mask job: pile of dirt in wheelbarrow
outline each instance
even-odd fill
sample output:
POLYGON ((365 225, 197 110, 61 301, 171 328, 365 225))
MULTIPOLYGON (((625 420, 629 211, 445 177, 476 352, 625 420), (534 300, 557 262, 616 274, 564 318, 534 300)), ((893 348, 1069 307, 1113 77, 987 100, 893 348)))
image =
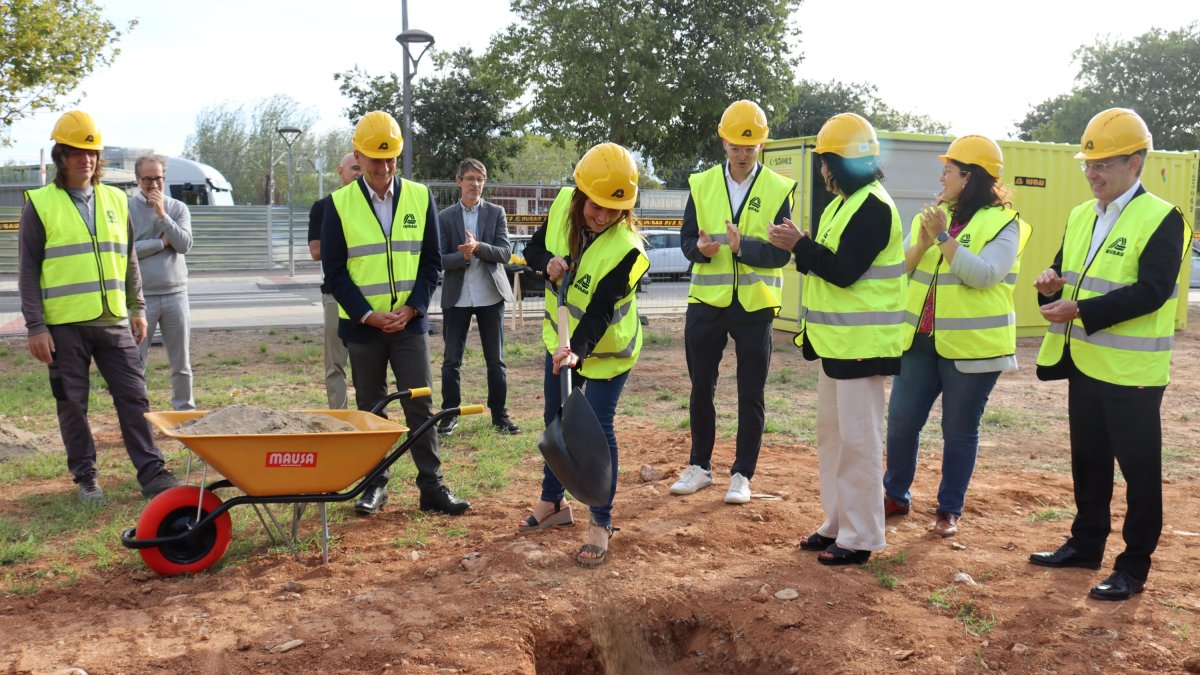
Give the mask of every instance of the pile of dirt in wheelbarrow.
POLYGON ((254 405, 237 404, 215 410, 202 417, 185 422, 174 428, 175 432, 184 435, 272 434, 294 434, 351 432, 356 430, 355 426, 326 414, 282 411, 254 405))

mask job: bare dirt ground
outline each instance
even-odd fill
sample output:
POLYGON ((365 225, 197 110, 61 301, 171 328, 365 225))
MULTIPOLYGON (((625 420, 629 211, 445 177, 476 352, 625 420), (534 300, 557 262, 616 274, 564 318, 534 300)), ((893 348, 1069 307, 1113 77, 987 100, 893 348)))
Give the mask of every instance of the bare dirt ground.
MULTIPOLYGON (((789 433, 768 433, 753 488, 765 497, 739 507, 722 504, 724 482, 690 497, 672 497, 667 489, 688 457, 688 431, 662 421, 677 418, 688 386, 678 325, 668 345, 649 345, 624 394, 641 398, 644 415, 617 417, 622 463, 609 562, 596 570, 579 569, 572 559, 584 535, 585 509, 577 508, 577 526, 520 537, 512 527, 536 498, 538 396, 510 402, 531 449, 515 481, 477 500, 454 537, 435 535, 415 546, 398 545, 397 537, 418 514, 412 501, 394 500, 380 515, 337 522, 328 565, 309 549, 298 560, 264 545, 248 562, 189 577, 161 578, 144 568, 133 553, 130 564, 84 574, 73 586, 45 587, 32 595, 0 595, 0 672, 50 673, 77 666, 91 673, 709 673, 1200 672, 1200 460, 1200 343, 1193 329, 1176 338, 1175 379, 1165 397, 1165 528, 1145 593, 1121 604, 1088 600, 1086 590, 1103 578, 1120 548, 1124 490, 1118 479, 1105 570, 1048 570, 1027 564, 1028 552, 1055 548, 1069 528, 1071 500, 1064 383, 1039 383, 1032 368, 1038 340, 1020 341, 1020 372, 1002 377, 992 397, 979 462, 957 538, 944 540, 930 533, 941 457, 935 437, 924 441, 912 515, 889 521, 888 548, 867 567, 827 568, 797 546, 821 522, 815 449, 789 433), (664 477, 644 481, 639 470, 648 463, 664 477), (959 572, 971 575, 976 585, 954 582, 959 572)), ((805 362, 786 334, 777 332, 772 370, 796 383, 785 404, 768 398, 768 418, 811 421, 815 412, 815 365, 805 362)), ((194 351, 253 352, 259 336, 201 332, 194 351)), ((0 511, 11 510, 30 492, 66 490, 66 478, 29 481, 0 493, 0 511)), ((540 378, 540 357, 510 358, 509 378, 540 378)), ((717 475, 727 474, 734 440, 722 433, 714 458, 717 475)), ((733 390, 731 349, 720 390, 733 390)), ((103 452, 121 452, 117 437, 102 436, 103 452)), ((532 326, 509 340, 536 341, 532 326)), ((264 538, 256 528, 233 536, 264 538)))

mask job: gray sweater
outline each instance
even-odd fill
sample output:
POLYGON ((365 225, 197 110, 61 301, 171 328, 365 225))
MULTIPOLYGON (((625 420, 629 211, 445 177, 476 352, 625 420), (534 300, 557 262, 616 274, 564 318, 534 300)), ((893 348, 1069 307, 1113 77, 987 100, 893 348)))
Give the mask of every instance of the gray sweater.
POLYGON ((147 203, 141 191, 129 199, 129 216, 133 228, 134 244, 140 268, 143 295, 165 295, 187 291, 187 271, 184 255, 190 250, 193 241, 190 226, 190 212, 183 202, 164 195, 165 218, 159 218, 153 206, 147 203))

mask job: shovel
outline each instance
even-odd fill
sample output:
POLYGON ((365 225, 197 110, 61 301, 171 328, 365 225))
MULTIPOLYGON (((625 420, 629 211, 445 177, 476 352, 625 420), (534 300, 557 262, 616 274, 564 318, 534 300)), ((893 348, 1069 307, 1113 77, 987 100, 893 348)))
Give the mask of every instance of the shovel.
MULTIPOLYGON (((613 471, 608 444, 600 423, 581 390, 571 386, 571 368, 564 367, 560 369, 562 406, 541 436, 538 447, 545 461, 564 487, 579 501, 590 506, 602 506, 607 504, 611 493, 613 471)), ((560 346, 569 346, 568 310, 566 306, 566 294, 569 284, 569 271, 563 278, 558 290, 557 326, 560 346)))

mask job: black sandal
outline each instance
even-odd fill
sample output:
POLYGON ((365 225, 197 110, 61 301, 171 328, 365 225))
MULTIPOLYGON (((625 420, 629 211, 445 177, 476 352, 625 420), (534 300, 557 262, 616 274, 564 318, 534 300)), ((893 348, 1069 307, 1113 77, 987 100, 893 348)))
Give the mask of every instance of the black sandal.
POLYGON ((831 545, 835 544, 836 538, 826 537, 818 533, 814 533, 807 538, 801 541, 799 546, 802 550, 819 552, 827 550, 831 545))
MULTIPOLYGON (((604 548, 591 544, 585 544, 580 547, 575 559, 576 564, 581 567, 588 568, 595 568, 604 564, 607 558, 608 541, 604 548), (594 554, 594 557, 583 557, 584 553, 594 554)), ((607 530, 608 536, 608 540, 610 541, 615 532, 620 530, 620 528, 615 528, 610 524, 606 527, 601 526, 591 521, 588 526, 607 530)))
POLYGON ((568 527, 574 524, 572 511, 570 504, 564 504, 566 500, 559 500, 555 505, 555 511, 539 522, 533 514, 528 515, 518 527, 518 533, 528 533, 548 528, 554 526, 568 527))
POLYGON ((823 552, 818 557, 818 562, 822 564, 834 566, 839 565, 861 564, 867 562, 871 554, 871 551, 865 550, 857 551, 843 548, 833 543, 823 552))

